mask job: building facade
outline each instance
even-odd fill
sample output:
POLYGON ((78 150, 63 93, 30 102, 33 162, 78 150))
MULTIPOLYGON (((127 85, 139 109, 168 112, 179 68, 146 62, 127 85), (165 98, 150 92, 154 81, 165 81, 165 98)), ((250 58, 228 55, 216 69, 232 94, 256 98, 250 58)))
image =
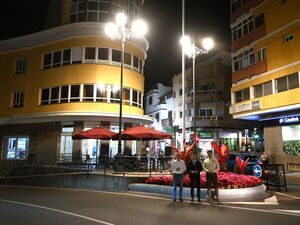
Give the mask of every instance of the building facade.
MULTIPOLYGON (((101 154, 114 156, 117 152, 117 141, 97 141, 93 140, 73 141, 71 134, 97 126, 103 126, 118 133, 118 126, 120 99, 120 79, 121 45, 120 41, 111 39, 104 34, 104 26, 107 21, 113 21, 117 12, 124 11, 132 20, 140 16, 143 0, 128 0, 124 1, 104 0, 67 0, 59 1, 50 1, 48 17, 46 23, 46 29, 37 33, 0 41, 0 81, 0 145, 2 161, 26 160, 29 154, 35 156, 35 160, 39 162, 53 162, 61 160, 75 161, 88 153, 93 160, 101 154)), ((146 52, 149 46, 146 38, 128 40, 125 44, 124 64, 123 101, 123 129, 138 124, 148 124, 152 122, 151 118, 144 115, 143 103, 144 89, 144 81, 143 68, 146 58, 146 52)), ((134 151, 134 142, 127 142, 122 148, 126 146, 134 151)))
POLYGON ((280 163, 292 163, 299 162, 300 152, 300 81, 299 77, 300 65, 300 2, 296 0, 253 0, 249 1, 231 0, 231 19, 232 41, 231 47, 232 57, 232 77, 231 100, 232 104, 230 111, 234 118, 248 120, 259 121, 264 128, 265 151, 270 155, 271 162, 280 163))
MULTIPOLYGON (((193 107, 193 79, 192 68, 188 68, 185 72, 186 76, 185 84, 186 90, 186 95, 185 99, 186 105, 186 141, 190 140, 190 134, 194 134, 194 128, 193 119, 196 118, 196 132, 201 137, 197 147, 202 148, 202 153, 205 154, 207 150, 212 149, 211 144, 213 140, 220 144, 226 143, 232 151, 240 151, 246 148, 246 143, 251 141, 251 136, 248 136, 245 131, 252 129, 257 125, 247 121, 233 120, 231 115, 229 114, 228 105, 230 101, 231 71, 231 59, 230 52, 220 51, 208 57, 200 59, 196 62, 195 71, 195 92, 196 96, 195 109, 193 107)), ((177 145, 179 146, 182 141, 181 131, 182 129, 182 74, 178 74, 173 77, 173 125, 177 131, 177 145)), ((258 148, 257 144, 253 144, 252 148, 258 148)))

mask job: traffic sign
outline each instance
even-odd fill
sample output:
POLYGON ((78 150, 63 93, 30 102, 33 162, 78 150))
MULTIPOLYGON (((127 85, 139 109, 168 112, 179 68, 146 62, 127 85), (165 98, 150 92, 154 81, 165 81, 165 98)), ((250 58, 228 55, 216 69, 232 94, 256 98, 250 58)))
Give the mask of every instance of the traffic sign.
POLYGON ((262 170, 261 166, 257 165, 256 164, 253 168, 253 172, 254 176, 259 177, 263 176, 262 175, 262 170))

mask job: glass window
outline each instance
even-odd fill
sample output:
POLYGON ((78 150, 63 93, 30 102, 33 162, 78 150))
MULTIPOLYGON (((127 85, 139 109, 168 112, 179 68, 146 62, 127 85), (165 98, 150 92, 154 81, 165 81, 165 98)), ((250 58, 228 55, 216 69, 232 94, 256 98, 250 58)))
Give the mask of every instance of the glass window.
POLYGON ((288 90, 287 81, 287 76, 286 76, 284 77, 283 77, 276 79, 277 87, 277 93, 282 92, 288 90))
POLYGON ((258 63, 260 61, 264 61, 266 58, 266 48, 261 48, 263 49, 259 49, 257 53, 257 57, 258 63))
POLYGON ((112 61, 115 62, 121 62, 121 51, 113 49, 112 52, 112 61))
POLYGON ((254 87, 254 97, 257 98, 263 96, 263 93, 262 84, 260 84, 255 86, 254 87))
POLYGON ((50 103, 58 103, 59 101, 59 87, 53 87, 55 88, 51 88, 51 96, 50 103))
POLYGON ((288 76, 288 84, 289 90, 294 89, 299 87, 299 77, 298 72, 295 73, 288 76))
POLYGON ((120 86, 116 85, 117 86, 113 86, 111 90, 110 102, 115 103, 119 103, 120 101, 120 86))
POLYGON ((93 95, 94 97, 94 85, 84 85, 83 90, 83 101, 94 101, 93 95))
POLYGON ((63 65, 69 65, 71 61, 71 49, 67 49, 63 50, 63 65))
POLYGON ((88 14, 88 21, 93 21, 94 22, 98 21, 98 13, 97 12, 93 12, 89 11, 88 14))
POLYGON ((273 93, 272 88, 272 81, 270 81, 263 84, 263 94, 264 96, 269 95, 273 93))
POLYGON ((27 68, 27 60, 25 59, 18 59, 16 62, 16 71, 15 69, 16 74, 25 73, 27 68))
POLYGON ((49 104, 49 100, 50 94, 49 88, 45 89, 42 89, 41 104, 42 105, 49 104))
POLYGON ((123 99, 123 104, 130 105, 130 89, 127 88, 123 88, 123 92, 122 99, 123 97, 122 101, 123 99))
POLYGON ((238 103, 243 101, 242 96, 242 91, 238 91, 236 92, 235 93, 235 103, 238 103))
POLYGON ((125 52, 124 55, 124 64, 132 66, 131 65, 131 54, 125 52))
POLYGON ((69 91, 69 87, 68 85, 66 86, 62 86, 61 88, 61 92, 60 101, 61 103, 68 102, 69 91))
POLYGON ((57 67, 61 66, 61 54, 62 56, 61 51, 57 51, 53 53, 53 67, 57 67))
POLYGON ((138 65, 139 61, 138 57, 134 55, 134 57, 133 66, 138 69, 138 65))
POLYGON ((256 17, 255 20, 255 26, 256 28, 264 24, 264 15, 262 12, 262 14, 256 17))
POLYGON ((96 57, 96 48, 92 47, 86 47, 85 50, 85 59, 90 60, 94 60, 96 57))
POLYGON ((18 108, 23 107, 24 101, 24 93, 22 92, 15 92, 13 96, 13 105, 12 103, 13 108, 18 108))
POLYGON ((88 10, 92 10, 97 11, 98 9, 98 2, 96 1, 89 1, 88 4, 88 10))
POLYGON ((148 105, 152 105, 152 96, 150 96, 148 101, 148 105))
POLYGON ((71 85, 71 91, 70 102, 78 102, 80 99, 80 85, 71 85))
POLYGON ((48 54, 44 54, 43 67, 43 69, 51 68, 52 62, 52 53, 46 53, 48 54))
POLYGON ((4 137, 4 142, 5 150, 2 155, 2 158, 10 159, 14 159, 23 160, 27 159, 28 154, 29 142, 29 138, 25 137, 6 137, 5 139, 4 137))
POLYGON ((98 48, 98 60, 108 60, 108 48, 98 48))
POLYGON ((106 85, 99 85, 101 84, 97 85, 96 96, 96 101, 99 102, 106 102, 107 100, 107 89, 106 85))
POLYGON ((293 34, 290 34, 284 37, 284 43, 287 43, 293 40, 293 34))
POLYGON ((138 106, 138 92, 135 90, 133 90, 132 93, 133 97, 132 95, 132 105, 137 106, 138 106))

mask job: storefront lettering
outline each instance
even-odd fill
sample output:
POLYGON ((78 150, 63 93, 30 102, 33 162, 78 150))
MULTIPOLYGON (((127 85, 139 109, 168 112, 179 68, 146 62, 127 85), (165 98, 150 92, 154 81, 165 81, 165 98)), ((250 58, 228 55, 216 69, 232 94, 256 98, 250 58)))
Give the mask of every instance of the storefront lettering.
POLYGON ((279 123, 281 124, 288 123, 299 122, 299 117, 287 117, 279 119, 279 123))

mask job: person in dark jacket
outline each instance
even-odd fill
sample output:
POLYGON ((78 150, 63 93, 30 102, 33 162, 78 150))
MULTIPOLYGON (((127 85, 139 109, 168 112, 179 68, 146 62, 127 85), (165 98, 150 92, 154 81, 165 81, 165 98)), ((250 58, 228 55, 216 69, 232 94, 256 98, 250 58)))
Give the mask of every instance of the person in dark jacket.
POLYGON ((191 155, 191 160, 188 164, 187 170, 188 170, 190 181, 191 200, 192 201, 194 201, 194 189, 196 183, 198 203, 199 201, 200 203, 200 173, 203 169, 201 162, 198 160, 194 154, 191 155))

